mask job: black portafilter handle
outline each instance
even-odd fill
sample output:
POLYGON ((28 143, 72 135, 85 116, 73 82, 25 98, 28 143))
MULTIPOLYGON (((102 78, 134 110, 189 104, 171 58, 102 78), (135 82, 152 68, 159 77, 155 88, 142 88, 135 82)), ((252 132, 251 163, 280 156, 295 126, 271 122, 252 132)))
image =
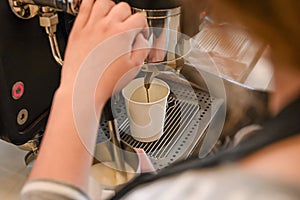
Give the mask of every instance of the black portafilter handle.
POLYGON ((142 9, 151 10, 166 9, 170 9, 178 7, 182 6, 181 5, 183 0, 115 0, 115 2, 119 2, 123 1, 128 3, 131 7, 142 9))
POLYGON ((106 120, 114 120, 113 113, 111 107, 111 99, 109 99, 106 103, 103 109, 103 115, 106 120))

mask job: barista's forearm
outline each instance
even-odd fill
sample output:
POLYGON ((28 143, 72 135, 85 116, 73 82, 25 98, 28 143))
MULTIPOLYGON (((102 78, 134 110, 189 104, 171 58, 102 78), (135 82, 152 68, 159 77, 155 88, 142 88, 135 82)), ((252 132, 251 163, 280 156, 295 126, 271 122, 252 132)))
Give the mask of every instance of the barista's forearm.
MULTIPOLYGON (((68 90, 58 89, 55 95, 51 112, 39 154, 29 179, 52 179, 74 184, 81 188, 86 189, 87 185, 89 170, 92 159, 91 151, 92 152, 94 147, 98 125, 99 124, 88 124, 94 120, 89 120, 87 115, 84 119, 79 119, 87 123, 88 129, 85 135, 85 140, 84 144, 81 137, 78 133, 74 122, 72 108, 72 93, 68 90), (86 145, 89 145, 88 150, 86 145)), ((100 115, 100 110, 103 110, 101 105, 97 107, 99 111, 98 115, 100 115)))

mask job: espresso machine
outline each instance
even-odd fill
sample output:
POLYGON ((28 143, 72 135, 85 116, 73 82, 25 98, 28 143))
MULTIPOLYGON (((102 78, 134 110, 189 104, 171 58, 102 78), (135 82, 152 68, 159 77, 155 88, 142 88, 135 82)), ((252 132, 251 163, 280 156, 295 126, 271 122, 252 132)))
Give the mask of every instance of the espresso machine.
MULTIPOLYGON (((163 136, 158 141, 146 143, 134 140, 130 135, 130 130, 123 100, 119 93, 111 99, 111 111, 118 124, 117 128, 122 141, 133 148, 143 148, 157 170, 166 167, 172 163, 193 156, 201 158, 207 156, 216 146, 242 127, 267 117, 266 105, 267 99, 266 93, 244 86, 242 81, 249 71, 254 66, 264 50, 265 44, 256 43, 243 31, 238 32, 235 28, 232 38, 222 37, 230 26, 216 23, 207 14, 206 5, 198 4, 194 11, 189 9, 187 4, 179 0, 125 0, 132 8, 132 12, 143 12, 147 17, 150 30, 149 40, 152 46, 165 51, 151 51, 139 76, 145 77, 145 83, 150 83, 155 76, 164 80, 170 85, 171 91, 169 98, 163 136), (226 64, 226 62, 216 62, 225 57, 234 58, 237 63, 246 63, 246 67, 238 76, 230 77, 223 73, 215 73, 204 68, 211 65, 226 64), (247 95, 249 102, 240 102, 234 97, 238 95, 247 95), (243 109, 252 111, 251 115, 235 116, 243 109), (211 52, 218 52, 218 56, 214 56, 211 52), (226 43, 226 48, 219 47, 226 43), (160 46, 155 46, 160 40, 160 46), (198 63, 197 57, 202 58, 198 63)), ((53 95, 59 84, 61 67, 63 63, 63 57, 67 39, 79 9, 81 0, 8 0, 0 2, 0 23, 3 30, 0 34, 0 135, 1 139, 19 146, 32 153, 36 153, 46 125, 53 95)), ((106 118, 102 117, 98 134, 97 143, 110 139, 109 126, 106 118)))

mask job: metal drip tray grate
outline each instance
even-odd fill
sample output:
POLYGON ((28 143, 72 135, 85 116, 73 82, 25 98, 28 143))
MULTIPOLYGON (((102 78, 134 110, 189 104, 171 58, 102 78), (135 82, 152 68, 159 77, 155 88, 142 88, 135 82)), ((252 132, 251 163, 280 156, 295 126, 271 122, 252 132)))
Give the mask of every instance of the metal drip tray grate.
MULTIPOLYGON (((123 141, 134 148, 142 148, 148 155, 156 169, 161 169, 178 160, 187 158, 192 152, 202 137, 204 137, 206 130, 218 109, 223 102, 223 100, 212 97, 207 93, 203 91, 194 89, 188 86, 176 82, 163 80, 168 83, 171 89, 171 93, 168 98, 168 104, 164 128, 164 133, 162 137, 156 141, 152 142, 141 142, 137 141, 130 136, 130 129, 123 97, 119 94, 113 98, 114 103, 113 110, 114 115, 119 125, 120 136, 123 141)), ((98 135, 98 142, 105 141, 108 139, 109 135, 106 121, 102 118, 98 135)))
POLYGON ((163 158, 168 154, 173 146, 178 140, 182 135, 187 126, 191 121, 198 111, 199 109, 199 105, 193 104, 177 99, 171 95, 168 99, 168 104, 165 123, 164 128, 164 132, 162 137, 156 141, 152 142, 139 142, 134 139, 130 136, 130 131, 128 119, 127 118, 120 127, 120 131, 121 139, 128 143, 131 146, 137 148, 141 148, 150 156, 158 159, 163 158))

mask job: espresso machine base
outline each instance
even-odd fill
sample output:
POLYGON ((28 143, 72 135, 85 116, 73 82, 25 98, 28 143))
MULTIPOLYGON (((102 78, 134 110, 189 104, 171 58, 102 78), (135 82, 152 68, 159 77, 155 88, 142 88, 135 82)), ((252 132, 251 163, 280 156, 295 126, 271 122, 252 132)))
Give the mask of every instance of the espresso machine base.
MULTIPOLYGON (((168 166, 174 162, 185 159, 194 154, 199 153, 194 151, 206 134, 207 129, 224 102, 222 99, 210 96, 207 92, 176 82, 168 80, 164 80, 170 85, 171 92, 168 98, 168 103, 163 135, 157 140, 153 142, 141 142, 136 140, 130 136, 130 129, 123 97, 119 94, 112 98, 112 108, 114 115, 118 122, 121 140, 133 148, 142 148, 149 157, 156 169, 161 169, 168 166)), ((98 143, 109 140, 108 126, 106 120, 102 118, 98 135, 98 143)))

